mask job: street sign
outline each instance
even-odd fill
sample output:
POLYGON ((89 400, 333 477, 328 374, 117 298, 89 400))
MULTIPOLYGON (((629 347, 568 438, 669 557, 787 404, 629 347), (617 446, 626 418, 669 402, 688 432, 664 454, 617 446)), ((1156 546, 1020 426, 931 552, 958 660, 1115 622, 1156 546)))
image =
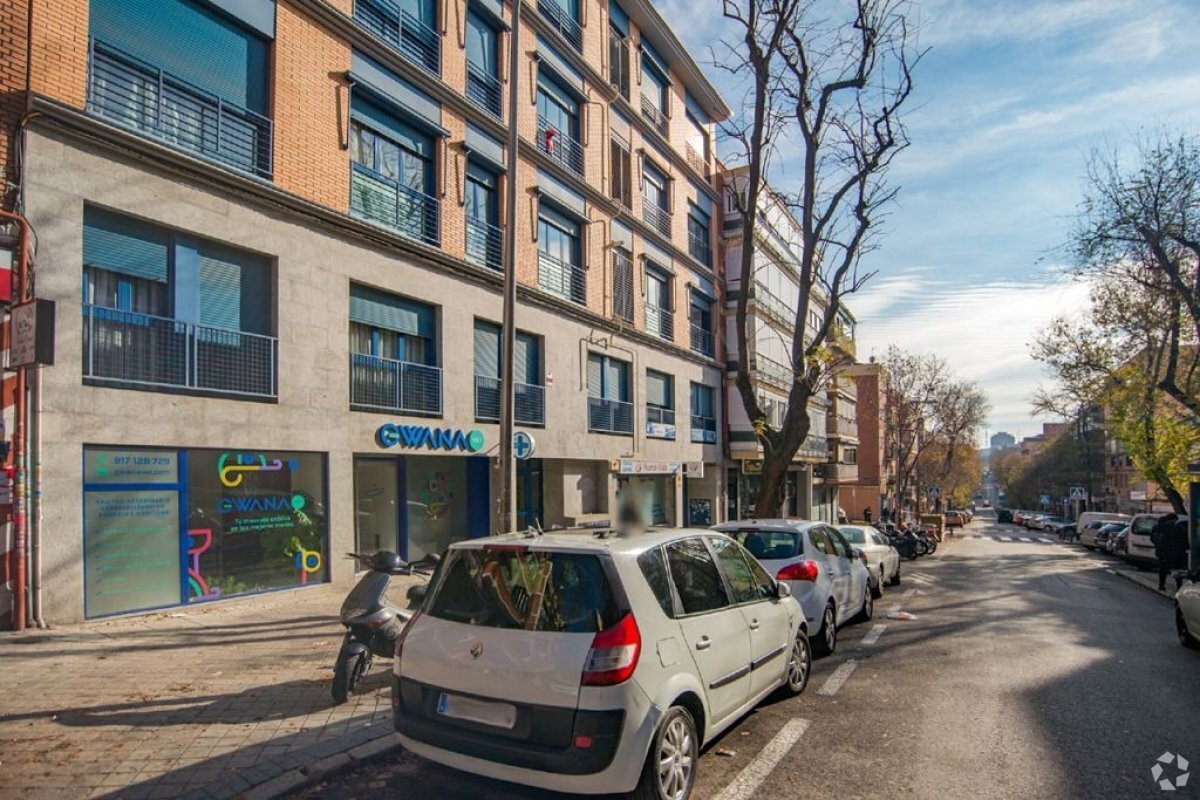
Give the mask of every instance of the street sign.
POLYGON ((1044 506, 1048 506, 1051 502, 1051 497, 1048 495, 1042 494, 1039 500, 1040 504, 1044 506))
POLYGON ((1087 500, 1087 492, 1085 487, 1074 486, 1069 489, 1070 500, 1087 500))
POLYGON ((936 486, 931 486, 928 490, 928 494, 933 497, 940 497, 941 493, 940 487, 936 486))
POLYGON ((517 460, 526 460, 531 457, 535 449, 536 444, 534 438, 526 432, 522 431, 516 431, 513 436, 513 451, 514 455, 517 460))

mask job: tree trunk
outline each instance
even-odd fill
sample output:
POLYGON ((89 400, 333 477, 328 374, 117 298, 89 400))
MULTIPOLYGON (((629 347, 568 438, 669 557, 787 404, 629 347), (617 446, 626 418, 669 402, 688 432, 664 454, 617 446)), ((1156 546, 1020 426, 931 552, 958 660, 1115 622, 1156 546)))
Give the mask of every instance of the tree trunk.
POLYGON ((755 517, 760 518, 775 518, 784 516, 784 504, 786 497, 786 482, 787 474, 791 461, 790 457, 786 460, 780 457, 771 458, 764 454, 764 458, 760 489, 755 504, 755 517))
POLYGON ((1186 502, 1180 492, 1170 485, 1162 485, 1162 489, 1171 503, 1174 512, 1178 515, 1183 515, 1187 514, 1186 502))

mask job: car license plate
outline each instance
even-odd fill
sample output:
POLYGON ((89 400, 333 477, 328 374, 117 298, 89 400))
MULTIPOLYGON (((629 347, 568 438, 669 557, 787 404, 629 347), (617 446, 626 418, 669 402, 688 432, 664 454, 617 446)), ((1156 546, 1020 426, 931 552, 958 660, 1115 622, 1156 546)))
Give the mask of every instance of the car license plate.
POLYGON ((512 730, 516 722, 516 709, 514 705, 505 703, 483 701, 461 696, 441 693, 437 705, 437 713, 443 716, 512 730))

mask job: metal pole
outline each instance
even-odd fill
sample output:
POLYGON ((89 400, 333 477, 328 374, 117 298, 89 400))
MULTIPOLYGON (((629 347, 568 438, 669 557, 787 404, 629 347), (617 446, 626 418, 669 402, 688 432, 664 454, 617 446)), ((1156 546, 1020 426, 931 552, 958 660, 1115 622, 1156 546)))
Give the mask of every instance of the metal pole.
MULTIPOLYGON (((20 365, 16 370, 16 385, 14 395, 14 408, 15 426, 12 448, 14 468, 13 507, 13 549, 10 562, 13 576, 13 597, 12 626, 15 631, 22 631, 26 628, 27 606, 26 598, 28 578, 26 559, 28 538, 27 517, 25 510, 26 480, 25 445, 26 385, 26 368, 20 365)), ((0 220, 6 220, 17 224, 19 228, 17 262, 14 274, 16 291, 12 293, 14 305, 27 299, 28 285, 28 223, 23 216, 0 210, 0 220)), ((8 341, 10 352, 12 343, 12 328, 10 319, 8 341)))
POLYGON ((517 243, 517 199, 519 82, 520 64, 521 0, 512 0, 512 13, 509 61, 509 91, 505 226, 503 269, 504 276, 501 353, 500 442, 500 528, 503 533, 515 530, 515 464, 513 448, 514 422, 514 365, 517 243))

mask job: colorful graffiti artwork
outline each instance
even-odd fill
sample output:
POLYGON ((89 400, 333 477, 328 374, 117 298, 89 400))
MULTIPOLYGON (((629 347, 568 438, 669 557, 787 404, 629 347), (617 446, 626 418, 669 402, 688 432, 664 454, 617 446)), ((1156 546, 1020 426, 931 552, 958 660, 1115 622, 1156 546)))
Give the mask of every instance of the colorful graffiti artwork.
POLYGON ((220 480, 223 485, 229 488, 235 488, 241 485, 244 479, 244 473, 252 472, 282 471, 285 467, 294 472, 298 467, 298 463, 294 458, 286 462, 280 459, 275 459, 269 462, 264 454, 240 453, 222 453, 218 460, 217 467, 220 480))
POLYGON ((189 541, 188 557, 189 555, 188 572, 189 601, 198 601, 218 598, 220 594, 219 588, 210 587, 200 571, 200 555, 209 549, 212 545, 213 533, 211 529, 193 529, 188 531, 189 541))
POLYGON ((430 474, 425 488, 420 495, 420 501, 425 507, 425 512, 427 517, 434 520, 442 518, 447 512, 455 494, 449 484, 449 477, 445 472, 435 471, 430 474))

